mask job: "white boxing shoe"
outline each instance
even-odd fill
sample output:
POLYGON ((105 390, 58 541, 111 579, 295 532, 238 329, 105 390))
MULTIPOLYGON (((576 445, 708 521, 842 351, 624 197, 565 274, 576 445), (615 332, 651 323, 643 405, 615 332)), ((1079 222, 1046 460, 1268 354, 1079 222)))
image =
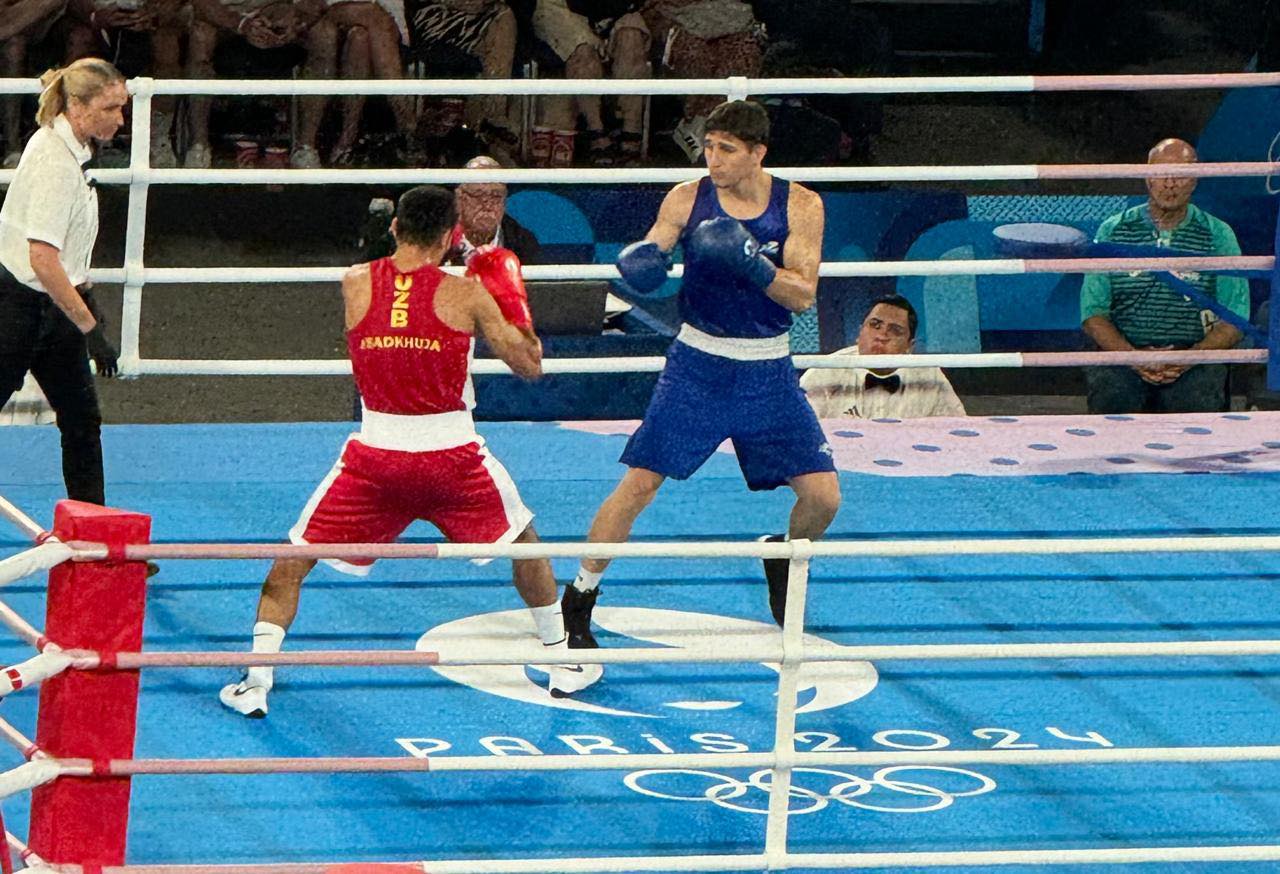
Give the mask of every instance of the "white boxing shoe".
POLYGON ((548 690, 552 697, 565 698, 590 686, 599 681, 603 674, 603 664, 585 664, 581 665, 545 665, 548 676, 548 690))
POLYGON ((225 706, 248 718, 255 719, 264 718, 268 712, 267 699, 268 689, 260 685, 247 685, 246 679, 237 683, 228 685, 222 688, 219 694, 219 700, 225 706))

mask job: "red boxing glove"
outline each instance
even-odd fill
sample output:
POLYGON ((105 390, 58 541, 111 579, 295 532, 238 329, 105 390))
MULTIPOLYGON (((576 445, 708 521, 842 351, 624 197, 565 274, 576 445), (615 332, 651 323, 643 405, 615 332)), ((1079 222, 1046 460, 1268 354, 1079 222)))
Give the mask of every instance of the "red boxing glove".
POLYGON ((486 246, 477 249, 468 261, 466 275, 478 279, 490 293, 506 320, 515 327, 524 330, 532 330, 533 324, 526 291, 522 277, 520 261, 511 250, 503 248, 486 246))

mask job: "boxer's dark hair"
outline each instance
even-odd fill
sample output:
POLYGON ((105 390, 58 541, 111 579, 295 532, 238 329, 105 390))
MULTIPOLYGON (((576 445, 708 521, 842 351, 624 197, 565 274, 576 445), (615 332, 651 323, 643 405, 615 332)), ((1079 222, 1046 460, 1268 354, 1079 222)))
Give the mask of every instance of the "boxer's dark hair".
POLYGON ((721 132, 729 134, 752 146, 759 144, 767 146, 769 142, 770 120, 767 111, 760 104, 743 100, 723 102, 713 109, 706 120, 705 132, 721 132))
POLYGON ((406 244, 427 247, 434 245, 445 232, 453 227, 457 221, 455 201, 452 193, 441 186, 423 185, 409 189, 399 199, 396 212, 396 236, 398 241, 406 244))

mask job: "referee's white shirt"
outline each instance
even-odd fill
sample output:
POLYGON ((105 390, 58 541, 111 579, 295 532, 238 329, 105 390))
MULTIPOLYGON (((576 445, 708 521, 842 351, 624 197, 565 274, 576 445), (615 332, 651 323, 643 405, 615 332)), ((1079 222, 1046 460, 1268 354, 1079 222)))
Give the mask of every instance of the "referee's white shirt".
POLYGON ((36 240, 50 244, 59 250, 59 260, 72 284, 78 286, 87 281, 91 256, 98 229, 98 205, 96 192, 85 176, 82 166, 91 159, 91 149, 77 140, 65 115, 58 115, 51 125, 42 127, 29 139, 0 209, 0 263, 20 282, 36 290, 45 291, 31 267, 29 240, 36 240))
MULTIPOLYGON (((892 393, 881 387, 865 388, 867 370, 863 368, 810 369, 801 377, 800 384, 819 418, 896 418, 903 419, 939 416, 966 416, 965 408, 945 375, 939 368, 904 368, 891 372, 901 379, 901 387, 892 393)), ((838 351, 835 355, 856 354, 858 349, 856 345, 838 351)))

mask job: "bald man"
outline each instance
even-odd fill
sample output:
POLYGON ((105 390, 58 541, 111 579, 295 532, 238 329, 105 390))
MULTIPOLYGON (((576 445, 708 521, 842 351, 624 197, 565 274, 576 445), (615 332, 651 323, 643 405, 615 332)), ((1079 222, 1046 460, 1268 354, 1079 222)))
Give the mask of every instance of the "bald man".
MULTIPOLYGON (((1137 349, 1228 349, 1238 344, 1242 333, 1150 273, 1086 274, 1081 291, 1082 330, 1104 351, 1129 351, 1137 349)), ((1087 368, 1088 411, 1095 414, 1209 412, 1227 409, 1226 365, 1214 364, 1087 368)), ((1189 202, 1196 185, 1195 177, 1165 177, 1147 179, 1148 201, 1109 218, 1099 228, 1095 241, 1163 246, 1210 257, 1241 254, 1234 232, 1225 223, 1189 202)), ((1247 279, 1195 272, 1179 276, 1245 320, 1251 315, 1247 279)), ((1149 164, 1192 163, 1198 159, 1194 147, 1180 139, 1165 139, 1152 148, 1147 159, 1149 164)))

